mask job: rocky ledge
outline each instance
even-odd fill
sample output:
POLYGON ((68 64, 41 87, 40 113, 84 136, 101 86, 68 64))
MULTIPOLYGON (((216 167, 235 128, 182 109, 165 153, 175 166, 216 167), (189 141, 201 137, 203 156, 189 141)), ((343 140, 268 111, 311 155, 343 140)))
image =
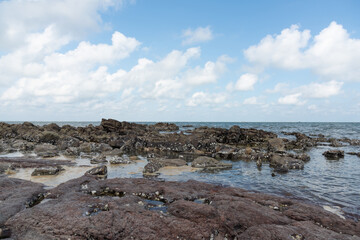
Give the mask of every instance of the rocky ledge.
POLYGON ((195 181, 181 182, 165 182, 147 179, 101 179, 97 175, 106 175, 106 169, 99 168, 87 173, 82 177, 68 181, 51 190, 46 191, 38 184, 25 181, 10 179, 6 177, 0 177, 0 229, 4 237, 10 237, 14 239, 85 239, 262 239, 360 239, 360 224, 349 220, 345 220, 316 206, 306 204, 293 200, 257 193, 249 192, 241 189, 208 184, 195 181))

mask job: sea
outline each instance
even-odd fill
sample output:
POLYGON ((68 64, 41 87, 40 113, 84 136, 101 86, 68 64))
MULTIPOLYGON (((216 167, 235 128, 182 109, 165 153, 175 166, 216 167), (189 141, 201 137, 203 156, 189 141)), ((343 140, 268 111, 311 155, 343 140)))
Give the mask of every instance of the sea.
MULTIPOLYGON (((352 155, 346 154, 344 158, 337 160, 328 160, 321 154, 325 151, 331 149, 340 149, 349 152, 360 152, 360 146, 353 146, 347 145, 343 147, 336 148, 326 145, 313 148, 307 152, 312 159, 305 166, 303 170, 292 170, 285 174, 276 174, 275 178, 272 175, 273 170, 265 163, 260 171, 256 166, 255 162, 240 161, 230 162, 234 165, 232 169, 213 173, 193 172, 184 172, 176 175, 160 175, 160 178, 173 181, 186 181, 191 179, 211 183, 227 186, 238 187, 252 191, 266 193, 286 197, 320 205, 340 215, 360 221, 360 157, 352 155)), ((283 132, 300 132, 309 136, 322 134, 329 138, 339 138, 360 139, 360 123, 346 122, 173 122, 180 127, 180 131, 190 129, 184 125, 191 125, 194 127, 206 126, 210 127, 229 128, 234 125, 238 125, 242 128, 251 128, 260 129, 276 133, 279 137, 288 138, 293 138, 293 136, 284 135, 283 132)), ((77 127, 91 124, 95 126, 100 124, 100 122, 55 122, 60 126, 68 124, 77 127)), ((142 177, 142 174, 127 174, 120 171, 111 173, 109 177, 142 177)), ((37 125, 43 125, 51 122, 32 122, 37 125)), ((138 122, 144 124, 153 124, 153 122, 138 122)), ((7 122, 10 123, 22 123, 20 122, 7 122)))

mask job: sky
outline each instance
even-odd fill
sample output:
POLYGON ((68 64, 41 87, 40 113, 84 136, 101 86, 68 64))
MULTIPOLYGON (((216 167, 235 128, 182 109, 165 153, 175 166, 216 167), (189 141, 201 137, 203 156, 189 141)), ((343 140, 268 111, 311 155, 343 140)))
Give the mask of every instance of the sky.
POLYGON ((166 0, 12 0, 0 1, 0 121, 99 121, 102 117, 128 121, 274 122, 302 121, 311 122, 359 122, 360 116, 360 0, 327 1, 292 0, 264 1, 166 0))

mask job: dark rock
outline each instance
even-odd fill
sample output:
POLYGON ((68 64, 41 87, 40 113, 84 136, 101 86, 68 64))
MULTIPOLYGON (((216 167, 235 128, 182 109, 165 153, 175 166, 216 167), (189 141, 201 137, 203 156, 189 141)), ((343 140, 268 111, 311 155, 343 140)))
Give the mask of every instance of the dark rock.
POLYGON ((109 160, 110 164, 129 164, 133 163, 128 157, 112 156, 109 160))
POLYGON ((70 147, 68 148, 63 152, 64 156, 73 157, 79 156, 80 153, 78 148, 76 147, 70 147))
POLYGON ((176 166, 174 167, 184 166, 187 164, 185 160, 181 159, 173 159, 155 158, 150 158, 148 164, 146 164, 143 170, 143 174, 145 175, 150 174, 154 174, 160 170, 160 168, 166 167, 169 166, 176 166))
POLYGON ((84 174, 87 175, 94 175, 107 176, 107 167, 105 166, 99 166, 101 167, 97 167, 89 170, 84 174))
POLYGON ((106 156, 102 155, 94 157, 93 156, 90 160, 91 165, 92 164, 107 163, 108 161, 106 160, 106 156))
POLYGON ((43 129, 46 131, 59 132, 61 130, 61 126, 60 128, 57 124, 54 123, 49 124, 45 125, 44 124, 43 129))
POLYGON ((4 227, 0 227, 0 239, 8 238, 11 237, 11 230, 8 228, 4 227))
POLYGON ((111 132, 115 132, 119 131, 122 127, 121 121, 120 123, 119 121, 112 119, 102 119, 101 124, 102 127, 107 131, 111 132))
POLYGON ((155 123, 157 124, 151 125, 150 124, 149 129, 157 131, 175 131, 179 130, 179 128, 176 124, 172 123, 165 123, 159 122, 161 123, 155 123))
POLYGON ((151 162, 151 161, 147 164, 146 164, 143 170, 143 173, 144 175, 149 174, 153 174, 157 172, 162 166, 159 162, 151 162))
POLYGON ((327 150, 329 151, 325 151, 323 154, 327 159, 336 160, 340 158, 344 158, 344 151, 340 150, 327 150))
POLYGON ((213 158, 204 156, 203 156, 196 158, 192 163, 192 167, 196 168, 213 169, 227 169, 232 168, 232 164, 228 163, 224 163, 217 160, 213 158))
POLYGON ((0 165, 10 166, 13 168, 32 168, 45 167, 49 166, 54 167, 61 165, 71 166, 75 164, 74 162, 67 160, 44 159, 37 159, 25 157, 20 157, 18 158, 0 158, 0 165))
POLYGON ((53 145, 48 143, 43 143, 45 144, 36 145, 34 150, 37 155, 41 157, 47 158, 52 157, 59 156, 59 154, 56 146, 53 145))
POLYGON ((39 136, 39 142, 43 143, 56 144, 60 138, 60 135, 59 137, 58 133, 50 131, 46 131, 42 132, 39 136))
POLYGON ((291 169, 303 169, 304 167, 304 162, 298 159, 292 158, 293 157, 282 156, 275 154, 271 157, 270 162, 270 166, 274 168, 275 170, 276 171, 280 173, 285 173, 289 171, 291 169))
POLYGON ((32 172, 31 176, 35 176, 52 175, 57 175, 59 172, 64 170, 65 169, 60 166, 53 167, 49 166, 47 167, 43 167, 37 168, 32 172))
POLYGON ((354 155, 360 157, 360 152, 347 152, 347 154, 352 155, 354 155))
POLYGON ((268 140, 269 144, 269 151, 274 152, 285 152, 285 145, 283 139, 279 138, 273 138, 268 140))

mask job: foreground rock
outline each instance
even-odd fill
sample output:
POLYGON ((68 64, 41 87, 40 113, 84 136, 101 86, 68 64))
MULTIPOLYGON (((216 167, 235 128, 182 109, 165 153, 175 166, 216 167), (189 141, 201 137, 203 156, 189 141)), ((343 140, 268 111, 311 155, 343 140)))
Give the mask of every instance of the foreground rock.
POLYGON ((344 158, 344 151, 340 150, 327 150, 329 151, 325 151, 323 154, 326 158, 332 160, 336 160, 340 158, 344 158))
POLYGON ((4 225, 7 220, 12 216, 26 208, 26 205, 30 202, 33 197, 43 192, 43 185, 41 184, 18 179, 9 178, 5 176, 0 176, 0 229, 4 225))
MULTIPOLYGON (((182 182, 163 182, 145 179, 115 179, 99 180, 94 176, 87 175, 80 178, 69 181, 51 190, 45 196, 45 201, 24 210, 20 207, 6 223, 5 227, 11 230, 11 238, 16 239, 166 239, 299 239, 349 239, 356 240, 360 239, 360 224, 349 220, 344 220, 337 216, 318 207, 301 203, 296 201, 257 193, 251 193, 241 189, 223 187, 194 181, 182 182)), ((1 210, 4 204, 0 202, 1 210)))

